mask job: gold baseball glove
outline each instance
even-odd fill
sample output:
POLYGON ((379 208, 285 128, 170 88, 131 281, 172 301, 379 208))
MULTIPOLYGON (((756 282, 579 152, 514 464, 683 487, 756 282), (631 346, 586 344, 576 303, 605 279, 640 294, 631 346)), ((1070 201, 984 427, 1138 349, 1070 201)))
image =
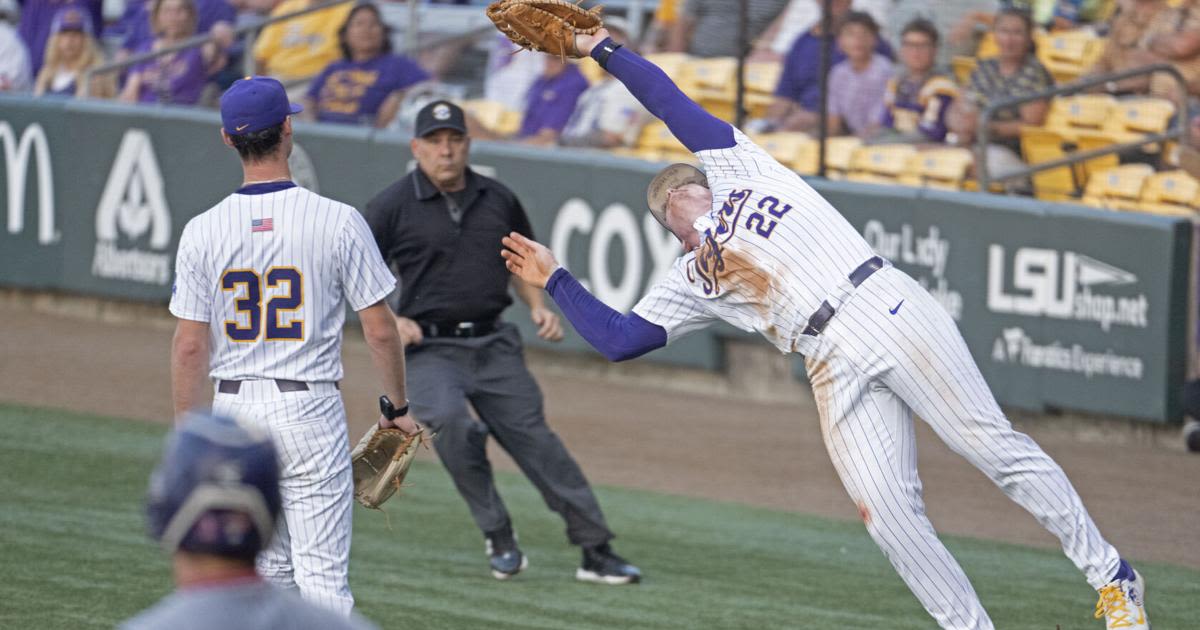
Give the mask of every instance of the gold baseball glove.
POLYGON ((380 428, 376 422, 351 452, 354 486, 354 498, 367 508, 377 509, 400 488, 415 458, 418 445, 426 445, 429 439, 423 430, 411 435, 405 433, 396 428, 380 428))
POLYGON ((603 25, 599 6, 586 10, 576 4, 562 0, 499 0, 489 5, 486 11, 487 15, 501 32, 522 49, 544 52, 563 58, 567 57, 578 58, 583 56, 575 47, 575 36, 579 34, 590 35, 596 33, 603 25))

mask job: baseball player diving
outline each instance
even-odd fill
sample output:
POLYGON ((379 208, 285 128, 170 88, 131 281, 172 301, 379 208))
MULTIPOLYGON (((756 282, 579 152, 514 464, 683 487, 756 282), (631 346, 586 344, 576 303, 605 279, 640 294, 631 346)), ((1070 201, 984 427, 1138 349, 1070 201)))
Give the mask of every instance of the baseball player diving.
POLYGON ((348 582, 353 482, 345 411, 337 383, 342 378, 341 345, 346 306, 356 310, 383 387, 380 427, 395 427, 409 435, 419 430, 407 412, 404 356, 393 315, 384 300, 395 287, 394 277, 383 261, 363 216, 355 209, 299 187, 291 181, 287 159, 292 147, 291 115, 299 111, 276 79, 251 76, 235 82, 221 98, 222 139, 242 156, 243 186, 188 223, 180 238, 170 311, 178 320, 171 356, 174 409, 178 418, 202 402, 205 388, 214 387, 212 409, 271 435, 280 457, 281 512, 271 542, 257 558, 258 571, 266 580, 284 588, 296 588, 304 599, 346 615, 354 605, 348 582))
POLYGON ((635 358, 718 320, 761 334, 784 353, 803 353, 817 403, 825 445, 847 491, 858 507, 870 534, 922 605, 943 629, 987 630, 994 627, 966 575, 938 538, 924 511, 912 415, 923 417, 952 449, 970 461, 1060 540, 1065 553, 1101 595, 1095 612, 1111 628, 1147 629, 1143 579, 1101 535, 1062 469, 1028 437, 1014 430, 995 401, 950 316, 917 282, 876 255, 855 229, 821 196, 740 132, 688 99, 659 68, 613 41, 602 28, 593 35, 576 34, 567 54, 591 57, 626 86, 700 161, 703 171, 679 163, 665 168, 650 183, 646 197, 653 216, 682 242, 686 251, 628 314, 620 314, 598 301, 540 244, 515 233, 503 240, 507 268, 526 282, 546 289, 579 333, 611 361, 635 358))

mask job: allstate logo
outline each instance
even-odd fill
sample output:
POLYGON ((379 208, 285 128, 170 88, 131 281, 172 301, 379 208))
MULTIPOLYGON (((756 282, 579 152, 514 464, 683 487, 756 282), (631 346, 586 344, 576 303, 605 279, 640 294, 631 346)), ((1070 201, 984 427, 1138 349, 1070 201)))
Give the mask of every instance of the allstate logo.
POLYGON ((97 243, 92 268, 94 276, 165 285, 170 280, 170 254, 166 252, 171 240, 171 218, 165 198, 163 180, 148 133, 139 129, 130 129, 124 134, 96 212, 97 243), (150 252, 138 245, 148 245, 150 252))

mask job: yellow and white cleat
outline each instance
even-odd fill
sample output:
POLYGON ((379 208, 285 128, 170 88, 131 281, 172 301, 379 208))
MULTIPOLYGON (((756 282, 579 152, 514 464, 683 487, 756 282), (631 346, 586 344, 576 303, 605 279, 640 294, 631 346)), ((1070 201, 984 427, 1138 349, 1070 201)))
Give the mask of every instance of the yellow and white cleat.
POLYGON ((1133 579, 1115 580, 1099 589, 1099 600, 1096 605, 1095 618, 1105 618, 1107 630, 1150 630, 1151 626, 1145 611, 1144 590, 1144 578, 1134 569, 1133 579))

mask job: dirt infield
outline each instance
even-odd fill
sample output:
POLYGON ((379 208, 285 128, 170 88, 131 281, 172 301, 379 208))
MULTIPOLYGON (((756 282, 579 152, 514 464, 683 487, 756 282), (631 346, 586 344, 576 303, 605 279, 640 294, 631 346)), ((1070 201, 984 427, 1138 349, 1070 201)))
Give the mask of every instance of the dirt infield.
MULTIPOLYGON (((534 353, 530 362, 544 389, 550 420, 594 482, 746 503, 855 521, 858 515, 833 472, 819 435, 815 405, 807 394, 792 395, 792 402, 764 403, 718 393, 728 389, 712 378, 712 387, 671 388, 659 386, 671 376, 655 370, 656 379, 610 378, 613 369, 534 353)), ((0 301, 0 400, 156 421, 171 417, 168 357, 171 333, 169 320, 97 321, 91 311, 84 317, 48 313, 10 299, 0 301)), ((1195 529, 1200 520, 1196 489, 1200 476, 1200 457, 1150 444, 1082 441, 1063 431, 1034 428, 1029 431, 1066 470, 1107 537, 1129 557, 1200 568, 1200 550, 1195 529)), ((971 466, 949 451, 924 424, 919 424, 920 466, 930 516, 939 532, 1049 547, 1058 543, 971 466)), ((343 387, 354 439, 375 416, 378 390, 362 340, 349 334, 345 350, 346 376, 343 387)), ((496 454, 498 468, 516 469, 504 454, 496 454)), ((648 368, 632 365, 630 371, 649 374, 648 368)), ((64 438, 86 440, 86 434, 64 438)))

